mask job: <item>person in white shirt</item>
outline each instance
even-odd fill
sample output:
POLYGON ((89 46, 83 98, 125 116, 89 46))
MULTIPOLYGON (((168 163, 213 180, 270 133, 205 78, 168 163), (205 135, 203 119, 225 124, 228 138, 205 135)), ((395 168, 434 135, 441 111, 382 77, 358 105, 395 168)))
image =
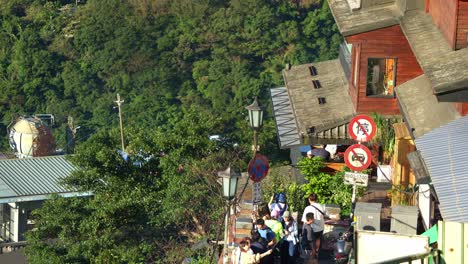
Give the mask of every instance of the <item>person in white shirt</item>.
POLYGON ((313 193, 308 196, 309 205, 305 208, 301 219, 303 223, 306 223, 306 217, 307 213, 313 213, 315 221, 311 226, 314 232, 316 255, 318 255, 320 248, 324 227, 325 217, 327 217, 327 213, 325 207, 321 204, 317 202, 317 195, 313 193))
MULTIPOLYGON (((242 245, 238 247, 236 247, 231 256, 232 263, 235 264, 240 264, 241 262, 242 245)), ((250 255, 254 255, 254 253, 250 247, 251 242, 251 238, 249 237, 243 237, 245 238, 241 241, 245 241, 245 242, 248 247, 248 250, 245 252, 250 255)))

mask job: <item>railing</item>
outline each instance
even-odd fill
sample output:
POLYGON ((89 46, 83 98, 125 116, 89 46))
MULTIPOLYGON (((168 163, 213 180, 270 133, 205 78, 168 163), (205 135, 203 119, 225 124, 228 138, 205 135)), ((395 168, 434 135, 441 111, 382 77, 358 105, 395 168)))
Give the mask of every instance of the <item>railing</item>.
POLYGON ((25 247, 27 244, 27 242, 25 241, 22 241, 18 242, 12 242, 0 243, 0 254, 3 254, 6 249, 7 251, 8 252, 16 251, 18 250, 25 247))
POLYGON ((426 259, 430 257, 434 258, 432 263, 437 264, 441 263, 440 260, 440 250, 434 249, 431 250, 427 252, 410 256, 401 257, 390 260, 379 262, 379 264, 389 264, 410 263, 419 263, 423 264, 428 262, 425 262, 425 258, 426 259))

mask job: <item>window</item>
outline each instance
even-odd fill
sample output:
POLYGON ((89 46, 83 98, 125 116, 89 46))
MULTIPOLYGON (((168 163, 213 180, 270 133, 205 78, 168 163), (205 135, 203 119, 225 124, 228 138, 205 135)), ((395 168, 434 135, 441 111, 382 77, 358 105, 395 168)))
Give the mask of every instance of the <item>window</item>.
POLYGON ((366 95, 373 97, 387 97, 394 98, 394 89, 396 77, 396 59, 392 58, 368 58, 367 76, 367 80, 366 95))

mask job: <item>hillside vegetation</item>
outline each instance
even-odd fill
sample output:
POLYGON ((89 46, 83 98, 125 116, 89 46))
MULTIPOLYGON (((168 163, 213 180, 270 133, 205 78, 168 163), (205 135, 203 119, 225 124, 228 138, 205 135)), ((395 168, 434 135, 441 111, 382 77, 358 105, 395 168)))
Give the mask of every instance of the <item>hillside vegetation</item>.
MULTIPOLYGON (((187 256, 206 264, 217 252, 215 247, 204 247, 204 241, 221 240, 225 205, 215 173, 229 165, 245 170, 250 156, 252 132, 248 125, 245 107, 257 96, 265 107, 265 123, 260 135, 261 151, 273 161, 278 152, 269 96, 269 88, 283 86, 281 71, 286 63, 298 64, 336 58, 341 39, 325 1, 247 0, 69 0, 2 0, 0 7, 0 132, 5 136, 7 126, 16 115, 53 114, 56 120, 54 131, 59 146, 66 148, 65 130, 68 118, 72 117, 77 127, 75 156, 71 157, 79 169, 64 183, 76 189, 93 192, 93 198, 56 198, 45 203, 44 207, 33 214, 36 226, 28 235, 27 256, 30 263, 179 263, 187 256), (125 101, 122 106, 125 144, 129 159, 123 158, 117 151, 120 147, 119 117, 115 101, 118 92, 125 101), (209 140, 209 135, 219 135, 239 144, 221 144, 209 140)), ((0 143, 2 149, 8 149, 6 136, 0 143)))

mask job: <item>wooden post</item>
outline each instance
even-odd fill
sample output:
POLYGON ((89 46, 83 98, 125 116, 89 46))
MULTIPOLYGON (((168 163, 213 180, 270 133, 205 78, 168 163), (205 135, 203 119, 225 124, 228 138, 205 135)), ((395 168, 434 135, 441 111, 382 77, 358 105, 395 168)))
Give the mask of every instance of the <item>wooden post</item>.
POLYGON ((123 134, 123 130, 122 115, 121 106, 124 101, 123 99, 122 101, 119 94, 117 94, 117 101, 114 101, 117 103, 119 112, 120 131, 121 137, 121 141, 122 151, 125 151, 124 138, 123 134))

